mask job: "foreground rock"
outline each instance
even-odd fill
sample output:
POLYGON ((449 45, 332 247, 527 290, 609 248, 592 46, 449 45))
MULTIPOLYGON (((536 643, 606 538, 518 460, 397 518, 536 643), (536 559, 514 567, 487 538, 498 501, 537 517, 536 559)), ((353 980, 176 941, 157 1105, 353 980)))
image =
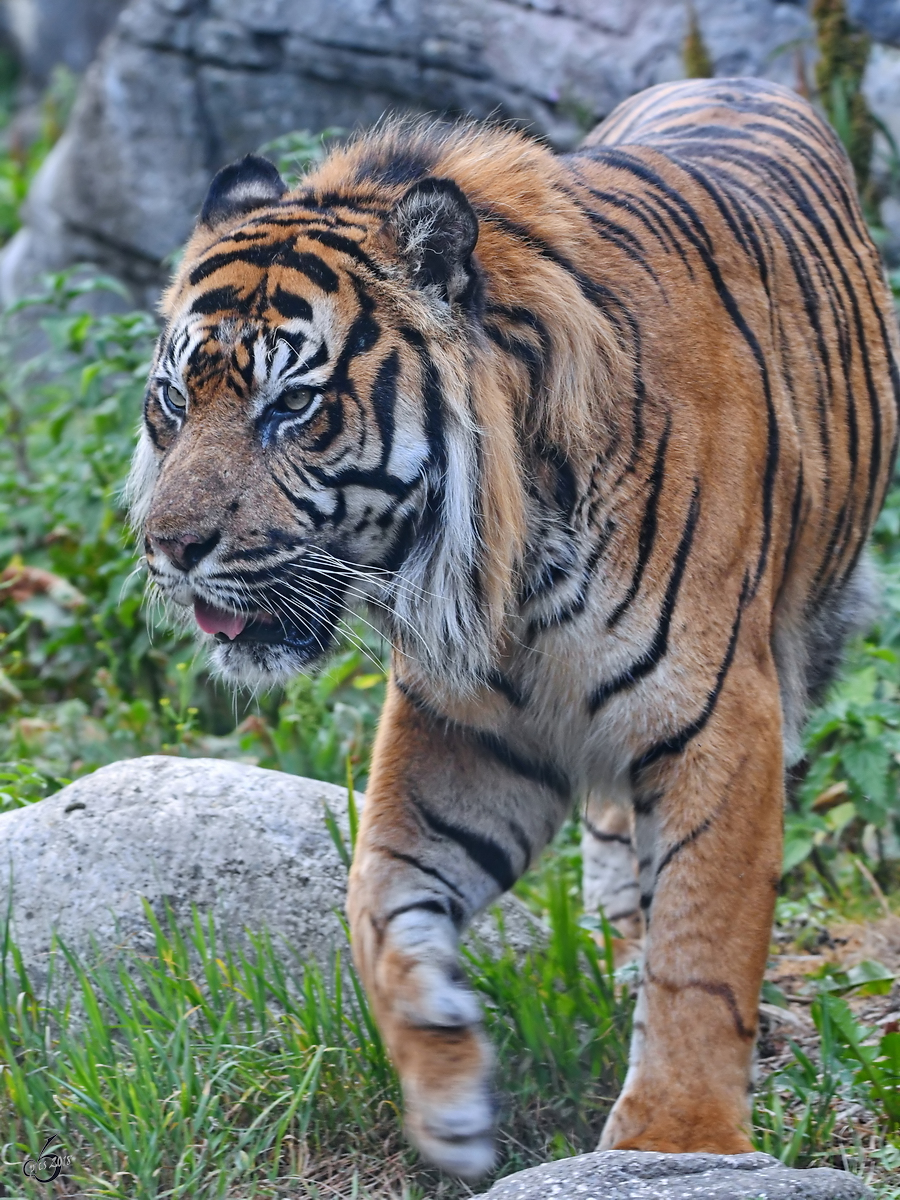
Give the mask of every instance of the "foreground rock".
MULTIPOLYGON (((108 954, 123 946, 151 954, 155 942, 141 902, 144 896, 159 917, 167 904, 181 921, 190 920, 192 906, 215 915, 219 932, 234 943, 247 945, 245 930, 268 930, 296 955, 326 963, 334 946, 346 944, 340 918, 345 906, 346 870, 325 824, 326 804, 347 837, 347 794, 344 788, 228 761, 151 756, 110 765, 33 805, 0 816, 0 896, 12 895, 11 931, 36 986, 44 985, 53 931, 79 955, 108 954)), ((532 937, 532 926, 517 902, 509 899, 503 915, 510 940, 522 948, 532 937)), ((478 927, 489 941, 497 935, 489 916, 478 927)))
MULTIPOLYGON (((684 75, 682 55, 689 5, 666 0, 351 0, 129 0, 86 78, 67 133, 47 160, 26 203, 26 223, 0 258, 0 291, 6 301, 24 293, 40 271, 88 260, 130 283, 136 300, 151 303, 167 273, 161 262, 184 241, 198 212, 210 178, 219 166, 292 129, 363 128, 387 112, 463 113, 511 119, 565 147, 573 145, 592 124, 634 91, 684 75)), ((793 47, 811 36, 811 22, 802 5, 764 0, 693 0, 717 75, 759 74, 793 84, 796 78, 793 47)))
POLYGON ((868 1200, 874 1194, 851 1174, 827 1168, 799 1170, 786 1168, 771 1156, 759 1153, 730 1156, 706 1154, 665 1154, 629 1151, 611 1151, 578 1156, 532 1168, 501 1180, 484 1195, 493 1200, 635 1200, 754 1200, 760 1196, 768 1200, 868 1200))

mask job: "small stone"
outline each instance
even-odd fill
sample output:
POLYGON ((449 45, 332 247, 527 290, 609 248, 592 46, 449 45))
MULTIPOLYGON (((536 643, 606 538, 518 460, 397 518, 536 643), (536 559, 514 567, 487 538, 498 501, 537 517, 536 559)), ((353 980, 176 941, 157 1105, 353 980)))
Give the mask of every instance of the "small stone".
POLYGON ((873 1192, 852 1175, 831 1168, 790 1169, 768 1154, 752 1153, 732 1156, 708 1154, 669 1154, 633 1151, 609 1151, 586 1154, 545 1164, 501 1179, 484 1195, 491 1200, 594 1200, 754 1200, 761 1197, 765 1200, 871 1200, 873 1192))

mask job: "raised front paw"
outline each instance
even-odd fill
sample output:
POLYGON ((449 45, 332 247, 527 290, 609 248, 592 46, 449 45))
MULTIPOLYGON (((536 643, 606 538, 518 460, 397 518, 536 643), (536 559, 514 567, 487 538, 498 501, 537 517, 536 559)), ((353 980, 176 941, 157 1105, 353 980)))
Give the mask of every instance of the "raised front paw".
POLYGON ((434 1029, 408 1028, 398 1037, 402 1048, 395 1057, 400 1072, 405 1102, 407 1134, 423 1155, 444 1169, 465 1178, 475 1178, 489 1172, 495 1161, 494 1131, 496 1108, 491 1088, 492 1051, 480 1029, 470 1028, 434 1029))
POLYGON ((381 993, 390 998, 393 1015, 400 1023, 427 1028, 436 1027, 451 1029, 477 1025, 481 1019, 480 1006, 457 963, 447 956, 444 960, 416 961, 406 953, 387 951, 383 957, 379 971, 379 980, 381 993))

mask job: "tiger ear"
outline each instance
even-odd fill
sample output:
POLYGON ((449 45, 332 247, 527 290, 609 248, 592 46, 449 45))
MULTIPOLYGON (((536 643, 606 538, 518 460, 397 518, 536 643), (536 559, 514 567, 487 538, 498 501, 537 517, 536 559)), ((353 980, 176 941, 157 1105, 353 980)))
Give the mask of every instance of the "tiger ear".
POLYGON ((478 221, 470 203, 461 188, 452 179, 429 177, 412 186, 398 201, 387 223, 399 251, 409 268, 416 286, 436 289, 441 298, 449 302, 460 299, 472 280, 471 257, 478 239, 478 221))
POLYGON ((256 155, 248 154, 242 159, 219 170, 212 180, 199 217, 203 224, 213 227, 252 211, 273 204, 288 190, 276 167, 268 160, 256 155))

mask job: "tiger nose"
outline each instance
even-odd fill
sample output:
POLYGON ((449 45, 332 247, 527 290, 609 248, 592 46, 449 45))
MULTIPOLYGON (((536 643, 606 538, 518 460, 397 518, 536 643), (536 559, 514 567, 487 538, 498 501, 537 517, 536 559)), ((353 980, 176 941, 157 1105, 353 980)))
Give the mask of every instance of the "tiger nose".
POLYGON ((188 572, 213 550, 220 540, 220 532, 216 530, 204 539, 203 535, 188 533, 175 537, 158 537, 150 535, 148 540, 153 551, 164 554, 174 565, 184 572, 188 572))

